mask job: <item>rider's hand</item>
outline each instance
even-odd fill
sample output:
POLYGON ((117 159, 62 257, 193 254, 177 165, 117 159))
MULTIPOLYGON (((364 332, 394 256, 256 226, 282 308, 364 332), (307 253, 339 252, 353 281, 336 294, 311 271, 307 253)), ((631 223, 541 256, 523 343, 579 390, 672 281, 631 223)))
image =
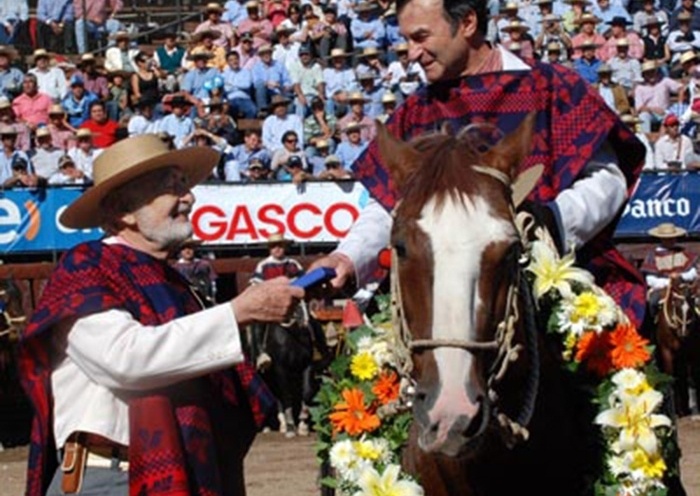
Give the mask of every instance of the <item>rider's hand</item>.
POLYGON ((286 321, 298 303, 304 296, 304 289, 290 285, 290 280, 285 277, 279 277, 250 286, 235 298, 231 302, 238 325, 244 325, 253 322, 281 322, 286 321))
POLYGON ((348 280, 354 276, 355 270, 352 260, 347 256, 338 252, 334 252, 315 261, 308 270, 309 272, 315 268, 324 267, 336 269, 336 277, 330 281, 332 286, 337 289, 342 288, 348 280))

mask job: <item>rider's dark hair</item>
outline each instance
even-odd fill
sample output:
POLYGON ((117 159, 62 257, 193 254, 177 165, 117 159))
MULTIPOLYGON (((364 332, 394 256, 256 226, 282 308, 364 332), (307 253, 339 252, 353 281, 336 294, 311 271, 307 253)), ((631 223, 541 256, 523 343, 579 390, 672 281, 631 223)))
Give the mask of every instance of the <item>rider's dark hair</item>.
MULTIPOLYGON (((466 15, 470 12, 474 12, 477 18, 477 29, 480 34, 485 35, 487 31, 487 24, 488 20, 487 11, 487 4, 486 0, 443 0, 443 15, 450 24, 452 36, 456 33, 460 24, 466 15)), ((397 0, 396 8, 398 12, 413 0, 397 0)))

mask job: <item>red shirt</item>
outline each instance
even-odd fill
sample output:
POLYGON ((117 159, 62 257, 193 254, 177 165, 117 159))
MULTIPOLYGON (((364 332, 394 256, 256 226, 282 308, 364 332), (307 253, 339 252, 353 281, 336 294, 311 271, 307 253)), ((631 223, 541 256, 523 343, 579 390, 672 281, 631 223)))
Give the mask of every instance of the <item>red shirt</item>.
POLYGON ((100 124, 90 118, 79 127, 89 129, 93 134, 93 143, 95 148, 107 148, 117 141, 116 135, 118 128, 118 124, 114 121, 108 119, 105 123, 100 124))

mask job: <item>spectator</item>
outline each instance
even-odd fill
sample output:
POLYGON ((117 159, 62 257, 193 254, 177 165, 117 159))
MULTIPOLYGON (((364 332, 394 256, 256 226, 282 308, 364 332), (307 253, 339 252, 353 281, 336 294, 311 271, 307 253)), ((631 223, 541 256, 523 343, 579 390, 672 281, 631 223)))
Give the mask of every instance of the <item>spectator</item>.
POLYGON ((255 0, 250 0, 245 3, 248 18, 241 21, 238 27, 239 32, 245 33, 246 32, 252 34, 252 40, 253 48, 258 49, 264 45, 270 44, 273 31, 273 27, 270 21, 261 17, 260 12, 260 4, 255 0))
POLYGON ((408 54, 409 48, 407 43, 400 43, 393 48, 397 56, 397 60, 389 64, 387 71, 389 77, 388 82, 388 87, 393 93, 401 96, 401 102, 416 90, 418 86, 426 82, 425 74, 420 64, 416 61, 411 61, 408 54))
POLYGON ((44 125, 48 123, 48 112, 53 102, 49 96, 38 91, 37 77, 31 73, 24 76, 23 87, 23 93, 15 98, 12 104, 13 110, 17 119, 27 125, 33 132, 40 125, 44 125))
POLYGON ((216 40, 221 38, 221 32, 214 30, 204 30, 193 35, 191 40, 196 46, 191 50, 190 55, 186 60, 195 62, 186 64, 186 68, 191 70, 195 67, 199 67, 196 64, 196 57, 205 54, 209 56, 206 59, 206 68, 215 69, 219 71, 224 69, 226 65, 226 52, 223 47, 214 43, 216 40))
POLYGON ((347 28, 345 24, 338 20, 336 5, 329 4, 323 7, 323 20, 317 24, 310 34, 315 50, 319 57, 323 58, 327 58, 332 50, 338 48, 345 50, 349 45, 349 40, 347 28))
POLYGON ((216 283, 217 275, 212 265, 208 260, 196 256, 195 248, 202 243, 191 238, 182 243, 179 253, 179 257, 173 266, 192 286, 195 291, 211 305, 215 304, 216 283))
POLYGON ((588 0, 563 0, 563 3, 568 4, 572 7, 562 14, 562 20, 564 31, 570 35, 574 35, 581 27, 581 21, 584 16, 590 15, 594 18, 596 17, 586 11, 586 7, 592 3, 588 0))
POLYGON ((54 104, 49 110, 49 122, 47 126, 52 136, 52 146, 62 150, 65 152, 69 147, 69 142, 72 141, 76 129, 68 123, 66 112, 60 104, 54 104))
POLYGON ((57 53, 74 53, 77 51, 75 45, 75 13, 73 5, 73 0, 38 0, 36 17, 37 21, 37 36, 38 46, 43 47, 49 51, 57 53))
POLYGON ((108 79, 110 83, 109 92, 109 99, 105 102, 108 118, 116 122, 121 122, 128 119, 132 112, 130 105, 129 87, 127 82, 134 73, 122 71, 113 71, 108 74, 108 79))
POLYGON ((323 76, 326 86, 326 108, 328 112, 337 115, 341 115, 346 112, 347 104, 347 96, 350 91, 355 91, 358 89, 354 72, 351 68, 347 67, 346 60, 348 56, 343 49, 332 49, 330 55, 330 65, 323 70, 323 76))
POLYGON ((173 31, 169 31, 164 34, 163 44, 157 47, 153 55, 154 65, 164 91, 170 93, 175 92, 179 89, 178 82, 178 77, 185 72, 185 49, 177 44, 177 36, 173 31))
POLYGON ((383 87, 376 84, 376 79, 372 73, 366 72, 357 74, 361 91, 367 101, 365 105, 365 109, 364 111, 367 117, 374 119, 381 114, 382 110, 381 98, 385 90, 383 87))
POLYGON ((106 32, 109 36, 115 33, 122 27, 116 17, 116 16, 122 8, 122 0, 74 0, 73 3, 75 14, 75 30, 77 47, 79 53, 84 54, 90 51, 88 45, 88 36, 98 36, 106 32))
POLYGON ((40 185, 42 181, 35 173, 32 163, 26 153, 16 148, 17 131, 14 128, 0 123, 0 142, 2 146, 2 151, 0 154, 0 185, 3 187, 35 187, 40 185))
POLYGON ((58 170, 59 159, 65 154, 65 150, 54 146, 52 142, 51 132, 47 126, 38 128, 35 134, 36 146, 33 150, 30 158, 36 174, 49 180, 58 170))
POLYGON ((671 95, 680 91, 682 87, 681 83, 661 75, 654 61, 648 61, 641 65, 641 70, 643 81, 635 87, 634 93, 635 109, 640 119, 643 132, 648 133, 652 131, 662 122, 671 103, 671 95))
POLYGON ((275 33, 279 42, 274 47, 272 55, 273 59, 281 64, 289 71, 299 60, 299 51, 300 43, 297 41, 292 41, 290 35, 293 31, 291 27, 281 25, 276 28, 275 33))
POLYGON ((64 155, 59 158, 57 170, 48 178, 48 184, 53 185, 81 185, 88 184, 90 181, 83 172, 77 168, 72 158, 68 155, 64 155))
POLYGON ((336 117, 332 114, 327 112, 323 101, 318 97, 314 97, 311 102, 311 110, 310 114, 304 121, 304 141, 306 144, 306 153, 310 156, 316 153, 314 149, 319 141, 323 141, 327 143, 332 142, 336 134, 336 117))
POLYGON ((658 138, 655 144, 655 163, 657 168, 662 169, 677 169, 686 168, 693 156, 693 145, 690 138, 680 133, 680 122, 677 116, 673 114, 669 114, 664 119, 663 124, 665 132, 662 136, 658 138))
POLYGON ((222 76, 224 83, 224 93, 229 106, 229 112, 234 118, 241 117, 249 119, 255 118, 257 111, 255 104, 252 99, 251 94, 253 90, 253 79, 251 71, 240 66, 240 54, 233 50, 228 53, 227 61, 228 65, 223 72, 222 76))
POLYGON ((293 155, 288 158, 286 162, 282 163, 278 170, 277 177, 278 181, 290 181, 295 184, 299 184, 311 178, 313 178, 307 170, 308 166, 302 157, 293 155))
POLYGON ((246 177, 248 168, 254 159, 259 161, 263 166, 266 171, 269 171, 271 157, 269 151, 262 146, 261 132, 257 129, 248 129, 244 132, 243 143, 234 147, 229 154, 232 161, 230 165, 226 164, 224 174, 226 181, 236 181, 246 177))
POLYGON ((243 179, 247 182, 258 182, 267 180, 267 171, 264 166, 260 159, 252 158, 247 168, 247 174, 243 179))
POLYGON ((609 60, 609 65, 612 69, 612 75, 613 81, 621 85, 626 91, 631 92, 634 85, 641 81, 641 66, 639 61, 629 56, 629 50, 630 46, 629 41, 625 38, 617 39, 617 54, 609 60))
POLYGON ((58 67, 50 65, 50 56, 46 50, 39 48, 34 51, 33 56, 33 62, 35 67, 29 70, 27 74, 32 74, 36 77, 39 92, 47 95, 55 102, 60 101, 67 94, 68 88, 65 73, 58 67))
POLYGON ((519 14, 519 7, 517 2, 509 1, 502 6, 498 15, 493 17, 493 23, 496 25, 491 28, 492 32, 490 39, 492 41, 504 44, 508 42, 510 38, 510 33, 507 31, 503 31, 503 28, 507 26, 511 21, 518 21, 522 20, 519 14))
POLYGON ((286 12, 286 8, 282 1, 283 0, 268 0, 263 3, 263 7, 264 17, 268 19, 273 26, 274 29, 278 28, 281 23, 285 20, 287 16, 286 12))
POLYGON ((204 9, 204 15, 206 19, 196 27, 195 34, 200 32, 213 30, 221 33, 214 41, 214 45, 221 47, 225 54, 233 45, 235 30, 230 22, 222 21, 222 16, 225 9, 217 3, 207 3, 204 9))
POLYGON ((252 71, 253 68, 259 60, 257 53, 252 44, 253 39, 251 33, 243 33, 239 45, 234 49, 240 54, 240 63, 241 67, 252 71))
MULTIPOLYGON (((695 51, 700 49, 700 31, 691 29, 691 23, 692 15, 686 11, 682 11, 678 16, 678 28, 671 31, 668 37, 668 45, 671 52, 671 62, 674 64, 679 61, 682 54, 689 51, 695 51)), ((700 11, 697 11, 699 16, 700 11)))
POLYGON ((583 46, 594 46, 597 51, 593 53, 597 59, 602 59, 603 53, 602 47, 605 45, 606 41, 603 36, 596 32, 595 25, 601 21, 591 13, 584 13, 578 21, 580 32, 571 38, 574 51, 572 57, 575 61, 583 56, 583 46))
POLYGON ((246 18, 247 18, 247 13, 245 8, 241 4, 238 0, 228 0, 224 5, 224 11, 221 17, 222 21, 230 23, 234 27, 239 26, 240 22, 246 18))
POLYGON ((622 122, 628 125, 634 132, 636 137, 644 144, 646 151, 643 169, 648 170, 652 170, 656 168, 655 163, 654 150, 652 145, 648 138, 646 133, 642 131, 640 125, 641 121, 637 116, 630 114, 623 114, 621 117, 622 122))
POLYGON ((299 50, 299 61, 293 64, 289 74, 292 81, 295 95, 296 112, 302 119, 306 117, 311 99, 325 97, 325 84, 321 66, 312 59, 311 48, 307 45, 302 45, 299 50))
POLYGON ((93 135, 91 131, 83 128, 78 130, 75 135, 76 145, 68 151, 68 154, 73 161, 77 169, 82 172, 88 181, 92 181, 93 177, 93 165, 96 158, 102 153, 103 149, 98 149, 93 146, 93 135))
MULTIPOLYGON (((661 22, 657 16, 652 16, 647 18, 645 25, 647 33, 643 38, 644 47, 644 59, 647 61, 652 61, 656 62, 658 68, 667 76, 669 72, 667 64, 671 62, 671 53, 667 41, 667 37, 661 33, 661 22)), ((651 0, 648 0, 647 3, 651 3, 651 0)))
POLYGON ((606 42, 603 48, 603 52, 601 60, 608 63, 611 59, 619 54, 619 48, 623 40, 627 41, 628 51, 628 57, 638 61, 642 59, 644 55, 644 44, 636 32, 626 30, 628 26, 632 23, 623 17, 617 16, 607 23, 611 25, 611 35, 606 42))
POLYGON ((290 39, 292 42, 303 43, 307 41, 307 33, 303 26, 303 20, 301 14, 301 8, 298 3, 291 3, 287 9, 287 17, 279 26, 288 30, 290 34, 290 39))
POLYGON ((141 99, 154 100, 160 100, 160 95, 158 77, 155 68, 155 62, 145 53, 140 51, 134 56, 134 61, 136 68, 135 72, 131 76, 130 86, 132 94, 131 103, 141 99))
MULTIPOLYGON (((616 2, 614 3, 609 0, 598 0, 593 4, 592 13, 601 19, 602 23, 612 26, 612 22, 621 19, 630 23, 631 25, 631 16, 621 4, 616 2)), ((602 24, 597 27, 605 37, 609 36, 609 30, 605 30, 602 24)))
MULTIPOLYGON (((376 129, 374 120, 367 116, 365 112, 365 104, 369 102, 361 92, 354 92, 349 94, 348 101, 351 110, 342 118, 338 122, 338 128, 342 130, 352 123, 360 123, 361 141, 368 142, 376 136, 376 129)), ((347 136, 340 138, 346 140, 347 136)))
MULTIPOLYGON (((18 57, 18 53, 12 47, 4 46, 0 46, 0 90, 3 96, 7 97, 10 101, 22 92, 22 85, 25 74, 17 68, 10 65, 18 57)), ((0 31, 3 29, 0 26, 0 31)))
POLYGON ((384 43, 385 33, 384 25, 381 20, 376 14, 376 8, 375 4, 368 0, 361 0, 354 9, 358 16, 350 22, 350 29, 353 41, 353 45, 355 49, 364 49, 368 47, 378 48, 382 48, 384 43))
POLYGON ((90 118, 81 125, 81 129, 86 129, 90 130, 93 136, 93 143, 95 148, 102 149, 107 148, 117 141, 117 134, 119 127, 118 123, 109 119, 106 109, 105 103, 101 101, 94 101, 89 108, 90 118))
POLYGON ((567 57, 560 58, 562 61, 568 59, 568 51, 573 47, 571 39, 562 28, 560 17, 553 14, 548 14, 542 18, 543 28, 535 40, 535 52, 542 53, 543 49, 550 45, 552 43, 556 43, 560 48, 560 55, 562 54, 561 47, 566 47, 567 57))
POLYGON ((578 46, 582 54, 580 58, 574 60, 573 65, 573 69, 580 74, 582 78, 592 85, 598 82, 598 69, 604 63, 596 57, 596 50, 599 46, 591 42, 584 42, 578 46))
POLYGON ((520 53, 522 58, 529 59, 534 58, 534 42, 528 34, 530 28, 520 20, 509 21, 507 25, 501 28, 501 32, 508 33, 507 39, 501 43, 507 48, 510 48, 511 44, 518 43, 520 46, 520 53))
POLYGON ((16 120, 10 101, 5 97, 0 97, 0 125, 13 128, 17 132, 16 148, 26 152, 31 149, 31 131, 25 124, 16 120))
POLYGON ((72 75, 79 77, 83 80, 85 90, 92 93, 101 99, 109 99, 109 91, 108 82, 102 71, 98 69, 97 61, 92 53, 82 54, 78 67, 79 70, 72 75))
POLYGON ((359 56, 359 62, 356 66, 355 72, 357 81, 359 81, 359 75, 368 73, 373 75, 377 86, 388 84, 390 77, 387 72, 387 68, 381 60, 380 57, 380 51, 375 47, 371 46, 365 48, 359 56))
POLYGON ((287 70, 283 65, 277 62, 272 59, 272 49, 270 45, 263 45, 258 51, 258 55, 260 59, 254 66, 252 71, 255 94, 256 105, 259 112, 267 108, 270 103, 270 99, 277 96, 286 97, 292 93, 293 89, 293 83, 287 70))
POLYGON ((200 127, 210 132, 216 136, 223 138, 227 144, 240 142, 240 137, 235 122, 229 115, 226 101, 220 97, 213 97, 208 103, 203 106, 206 112, 201 118, 200 127))
POLYGON ((318 179, 334 181, 335 180, 341 180, 352 179, 352 175, 351 171, 343 167, 341 160, 337 155, 329 155, 324 160, 325 170, 318 175, 318 179))
POLYGON ((562 64, 569 66, 571 65, 571 61, 567 60, 562 49, 562 45, 556 42, 550 42, 546 47, 546 57, 542 62, 553 64, 557 63, 562 64))
POLYGON ((635 12, 633 16, 633 30, 638 33, 643 33, 644 29, 649 29, 650 25, 656 24, 660 27, 665 25, 663 33, 660 29, 659 31, 665 39, 668 32, 669 18, 665 10, 661 9, 655 9, 655 0, 643 0, 643 9, 635 12))
POLYGON ((359 122, 350 122, 343 128, 343 132, 346 136, 346 139, 339 144, 336 150, 336 154, 341 160, 344 169, 350 170, 352 164, 366 148, 368 143, 362 137, 361 131, 364 125, 359 122))
POLYGON ((130 36, 128 32, 124 31, 118 31, 113 35, 116 45, 111 47, 106 50, 105 55, 104 67, 108 72, 119 71, 133 72, 137 69, 134 59, 139 52, 138 49, 130 46, 130 36))
POLYGON ((381 100, 383 108, 383 112, 377 118, 380 122, 385 123, 393 114, 396 108, 397 104, 397 98, 393 92, 385 92, 381 100))
POLYGON ((301 169, 305 171, 308 170, 308 165, 304 151, 300 146, 300 136, 294 130, 287 130, 282 136, 279 147, 275 149, 272 153, 270 168, 271 177, 278 180, 291 180, 293 176, 289 175, 289 171, 285 168, 291 156, 296 156, 299 160, 301 164, 301 169))
POLYGON ((27 22, 29 19, 29 6, 27 0, 6 0, 0 4, 0 44, 22 44, 20 40, 20 35, 27 26, 27 22))
POLYGON ((690 23, 690 29, 693 31, 700 31, 700 10, 696 8, 694 0, 680 0, 680 6, 670 14, 670 20, 669 29, 672 31, 680 29, 680 23, 682 19, 688 19, 690 23))
POLYGON ((194 67, 186 72, 183 77, 181 87, 183 92, 196 98, 202 98, 206 93, 204 87, 206 82, 212 80, 220 74, 216 68, 208 67, 208 61, 212 59, 213 55, 208 52, 197 52, 188 56, 188 60, 194 61, 194 67))
POLYGON ((146 98, 141 98, 134 102, 134 107, 135 113, 129 120, 127 129, 129 137, 144 134, 155 133, 157 130, 157 124, 153 118, 154 110, 157 100, 146 98))
POLYGON ((603 99, 610 108, 619 114, 629 113, 631 110, 630 104, 626 89, 618 83, 612 80, 613 72, 612 67, 606 64, 602 64, 597 70, 598 74, 599 82, 594 85, 603 99))
POLYGON ((185 94, 166 95, 163 100, 164 108, 171 111, 171 113, 162 118, 158 126, 159 131, 167 133, 171 137, 176 148, 182 148, 183 140, 194 131, 194 121, 187 115, 196 101, 192 96, 185 94))
POLYGON ((309 172, 312 176, 317 177, 325 170, 325 158, 330 154, 329 149, 331 141, 333 140, 317 139, 313 147, 307 147, 306 151, 308 168, 309 172))

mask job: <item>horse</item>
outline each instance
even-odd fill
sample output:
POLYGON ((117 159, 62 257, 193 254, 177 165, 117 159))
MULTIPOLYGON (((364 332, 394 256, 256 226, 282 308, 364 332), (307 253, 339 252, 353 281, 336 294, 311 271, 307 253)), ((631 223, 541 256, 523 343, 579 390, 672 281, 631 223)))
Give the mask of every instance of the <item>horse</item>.
POLYGON ((268 324, 264 331, 264 348, 271 358, 271 363, 263 374, 266 381, 277 398, 280 406, 280 431, 291 437, 298 435, 304 436, 309 434, 310 416, 309 408, 320 385, 318 377, 320 373, 330 362, 332 355, 326 342, 323 330, 319 322, 310 317, 305 304, 301 302, 290 321, 282 324, 268 324))
POLYGON ((391 136, 383 125, 377 125, 379 157, 387 167, 401 199, 393 212, 392 245, 392 284, 401 335, 411 353, 413 392, 411 399, 414 419, 402 455, 402 468, 414 475, 430 496, 504 495, 516 492, 524 494, 590 494, 595 476, 601 471, 602 458, 593 421, 596 412, 588 395, 579 393, 575 376, 562 370, 561 352, 554 341, 539 330, 533 297, 524 275, 523 242, 516 227, 511 187, 519 165, 529 153, 534 118, 531 113, 513 133, 501 138, 495 145, 474 139, 473 127, 454 135, 444 130, 403 142, 391 136))
POLYGON ((662 372, 674 377, 673 392, 673 399, 678 415, 683 416, 690 414, 689 395, 689 376, 693 380, 696 390, 700 385, 700 296, 698 285, 685 282, 680 278, 670 278, 669 284, 666 288, 657 312, 656 338, 659 349, 662 372))

